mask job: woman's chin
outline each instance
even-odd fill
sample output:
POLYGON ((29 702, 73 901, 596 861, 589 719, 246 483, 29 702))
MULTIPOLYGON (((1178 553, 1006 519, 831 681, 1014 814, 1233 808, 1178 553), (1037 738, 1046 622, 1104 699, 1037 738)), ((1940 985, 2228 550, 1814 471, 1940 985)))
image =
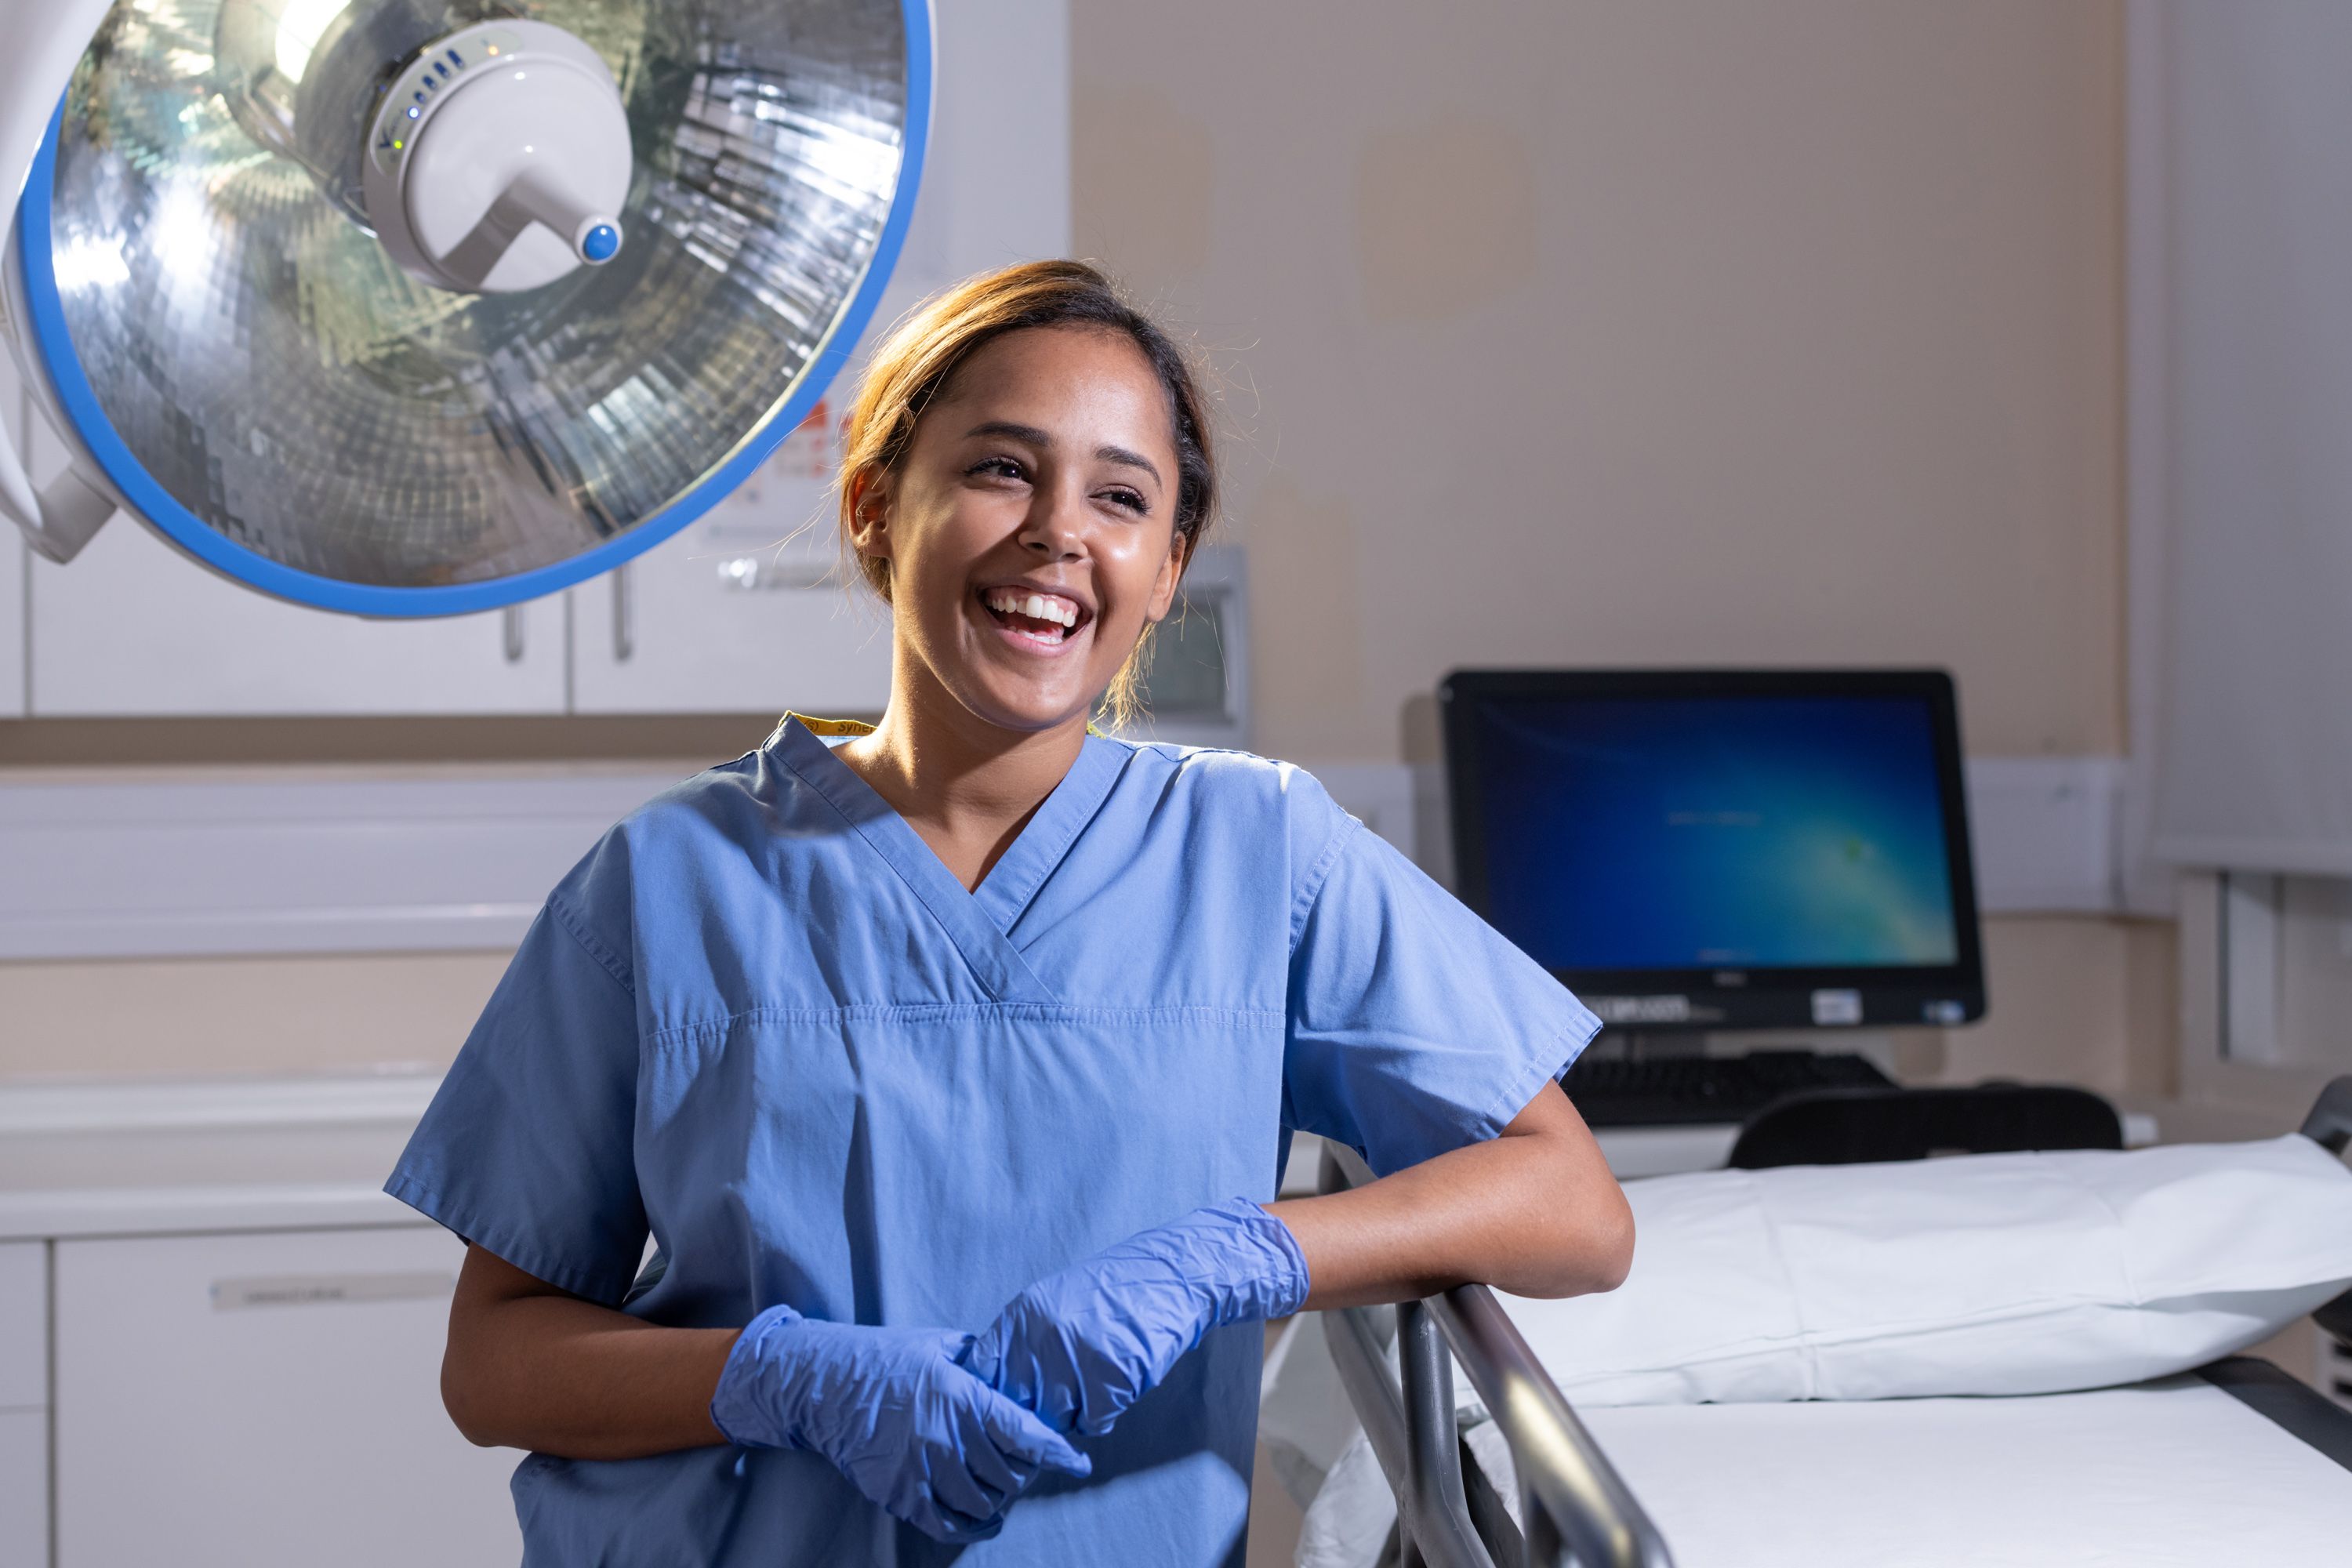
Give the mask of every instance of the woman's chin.
POLYGON ((966 707, 980 718, 999 728, 1026 733, 1036 733, 1087 720, 1098 701, 1098 696, 1063 682, 1045 683, 996 679, 972 682, 961 695, 966 707))

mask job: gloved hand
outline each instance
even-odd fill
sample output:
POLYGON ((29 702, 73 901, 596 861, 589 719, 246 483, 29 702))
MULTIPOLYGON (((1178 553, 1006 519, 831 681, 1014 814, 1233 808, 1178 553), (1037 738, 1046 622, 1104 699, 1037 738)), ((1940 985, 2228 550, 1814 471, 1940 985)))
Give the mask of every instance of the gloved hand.
POLYGON ((808 1449, 826 1456, 866 1498, 938 1541, 975 1541, 996 1534, 1005 1508, 1047 1468, 1084 1477, 1091 1462, 1019 1405, 991 1389, 956 1361, 972 1336, 946 1331, 875 1327, 810 1320, 782 1305, 755 1317, 731 1351, 711 1401, 710 1415, 722 1435, 740 1446, 808 1449))
POLYGON ((1288 1315, 1303 1304, 1309 1291, 1307 1265, 1287 1226, 1255 1203, 1235 1198, 1137 1235, 1024 1289, 975 1341, 964 1360, 976 1374, 1057 1429, 1101 1435, 1213 1327, 1288 1315))

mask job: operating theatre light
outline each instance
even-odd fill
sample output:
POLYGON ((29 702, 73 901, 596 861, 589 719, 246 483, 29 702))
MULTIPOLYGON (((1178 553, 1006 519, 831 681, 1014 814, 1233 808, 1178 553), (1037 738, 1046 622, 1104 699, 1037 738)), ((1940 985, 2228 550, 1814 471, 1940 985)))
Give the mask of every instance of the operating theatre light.
POLYGON ((5 247, 5 326, 36 405, 73 455, 69 471, 37 491, 11 433, 0 434, 0 506, 49 558, 67 561, 118 506, 215 571, 289 601, 374 616, 482 610, 544 594, 616 564, 675 532, 736 485, 813 406, 873 312, 910 213, 930 106, 929 0, 0 0, 0 179, 22 183, 5 247))

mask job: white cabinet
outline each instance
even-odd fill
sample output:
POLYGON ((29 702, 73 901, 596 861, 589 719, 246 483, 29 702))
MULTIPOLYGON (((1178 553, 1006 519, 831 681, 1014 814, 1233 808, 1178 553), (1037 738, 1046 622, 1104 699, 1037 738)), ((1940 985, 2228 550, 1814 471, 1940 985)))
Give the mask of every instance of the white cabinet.
MULTIPOLYGON (((887 698, 890 643, 885 618, 840 584, 809 587, 835 559, 828 487, 833 437, 851 378, 845 374, 814 422, 746 490, 621 572, 515 611, 418 623, 370 622, 284 604, 215 576, 137 524, 115 518, 68 567, 32 559, 14 539, 0 540, 0 717, 54 716, 748 711, 875 712, 887 698), (779 556, 772 546, 814 518, 814 529, 779 556)), ((1069 244, 1069 0, 961 0, 936 7, 936 92, 926 163, 908 240, 869 329, 869 342, 920 298, 969 273, 1022 259, 1066 254, 1069 244)), ((46 426, 34 438, 35 478, 49 478, 63 458, 46 426)))
POLYGON ((30 1241, 0 1243, 0 1412, 35 1408, 47 1405, 47 1289, 45 1243, 30 1241))
POLYGON ((891 647, 887 612, 860 589, 847 592, 832 508, 833 400, 828 397, 751 480, 666 544, 576 591, 574 710, 583 712, 706 711, 777 713, 788 709, 821 715, 878 712, 888 697, 891 647))
POLYGON ((58 1568, 109 1568, 151 1563, 246 1568, 512 1567, 521 1547, 506 1485, 520 1455, 472 1447, 451 1426, 439 1404, 437 1374, 460 1244, 437 1227, 419 1227, 63 1240, 55 1243, 56 1563, 58 1568))
MULTIPOLYGON (((278 715, 561 712, 566 700, 565 601, 559 595, 509 611, 425 621, 372 621, 288 604, 232 583, 185 558, 143 525, 119 514, 65 567, 32 556, 27 605, 30 659, 29 708, 34 716, 278 715)), ((64 467, 64 448, 43 420, 34 416, 30 465, 36 483, 46 482, 64 467)))
POLYGON ((45 1243, 32 1241, 0 1244, 0 1568, 32 1568, 48 1563, 48 1460, 47 1276, 45 1243))
POLYGON ((183 556, 143 526, 118 513, 68 566, 34 558, 31 585, 31 711, 39 716, 561 712, 565 698, 565 603, 561 595, 500 612, 428 621, 365 620, 284 603, 221 578, 183 556))
MULTIPOLYGON (((0 719, 23 717, 26 700, 25 574, 29 549, 10 521, 0 518, 0 719)), ((9 438, 21 452, 30 416, 12 354, 5 343, 0 343, 0 423, 4 423, 9 438)))
POLYGON ((962 0, 936 7, 937 86, 929 150, 907 242, 865 340, 823 405, 747 486, 677 536, 621 570, 576 590, 574 701, 577 711, 774 711, 788 708, 820 714, 877 712, 888 695, 890 640, 886 618, 860 587, 842 588, 831 481, 840 416, 869 345, 919 300, 969 274, 1017 261, 1066 255, 1070 245, 1068 0, 962 0))
POLYGON ((0 520, 0 720, 25 717, 28 696, 26 657, 28 639, 26 633, 26 580, 30 551, 12 524, 0 520))
POLYGON ((48 1564, 47 1413, 41 1410, 0 1410, 0 1568, 45 1568, 48 1564))

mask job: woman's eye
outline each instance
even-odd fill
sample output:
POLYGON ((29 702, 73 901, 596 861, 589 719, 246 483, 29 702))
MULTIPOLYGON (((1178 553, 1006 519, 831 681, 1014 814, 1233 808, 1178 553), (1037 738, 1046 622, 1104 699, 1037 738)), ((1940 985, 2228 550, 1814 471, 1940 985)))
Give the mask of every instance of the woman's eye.
POLYGON ((975 476, 982 475, 1016 480, 1026 479, 1026 469, 1016 459, 1007 457, 992 457, 982 460, 967 471, 975 476))
POLYGON ((1140 514, 1148 512, 1148 503, 1139 492, 1130 489, 1119 489, 1106 492, 1106 498, 1113 504, 1140 514))

